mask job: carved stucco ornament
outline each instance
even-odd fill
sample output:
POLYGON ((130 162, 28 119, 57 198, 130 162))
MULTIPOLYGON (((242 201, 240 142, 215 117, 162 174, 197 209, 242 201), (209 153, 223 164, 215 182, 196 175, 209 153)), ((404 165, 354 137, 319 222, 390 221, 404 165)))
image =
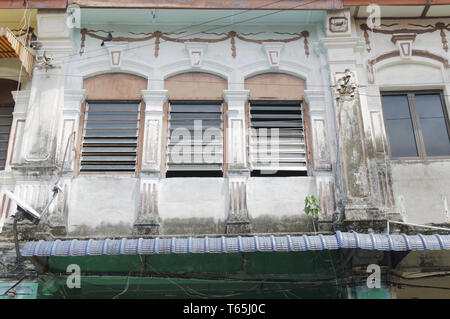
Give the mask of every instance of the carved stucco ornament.
POLYGON ((336 86, 336 91, 335 95, 337 100, 353 100, 354 98, 357 86, 355 82, 354 77, 352 73, 349 69, 346 69, 343 76, 337 79, 336 86))

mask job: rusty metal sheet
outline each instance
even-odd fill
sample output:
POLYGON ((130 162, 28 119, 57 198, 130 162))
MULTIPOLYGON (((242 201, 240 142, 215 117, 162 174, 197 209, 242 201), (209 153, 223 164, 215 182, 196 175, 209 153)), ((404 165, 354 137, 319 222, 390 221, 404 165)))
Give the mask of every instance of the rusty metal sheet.
POLYGON ((93 0, 69 0, 69 4, 73 3, 85 8, 147 8, 170 9, 244 9, 279 10, 321 10, 342 9, 343 5, 342 0, 303 0, 305 1, 293 0, 276 1, 270 0, 252 0, 230 1, 206 0, 93 0))

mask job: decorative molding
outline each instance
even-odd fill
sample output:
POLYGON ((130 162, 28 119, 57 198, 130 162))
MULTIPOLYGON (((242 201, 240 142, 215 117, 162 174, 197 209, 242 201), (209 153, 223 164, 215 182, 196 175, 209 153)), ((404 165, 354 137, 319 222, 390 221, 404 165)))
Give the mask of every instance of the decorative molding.
MULTIPOLYGON (((373 59, 367 61, 367 71, 369 75, 369 83, 374 84, 375 82, 374 65, 384 60, 396 57, 400 57, 401 55, 400 50, 395 50, 382 54, 378 56, 373 59)), ((441 63, 446 70, 450 68, 449 60, 443 57, 430 52, 426 50, 412 50, 411 55, 412 56, 428 58, 437 61, 441 63)))
MULTIPOLYGON (((227 33, 214 33, 202 32, 202 34, 219 36, 219 38, 175 38, 168 36, 176 33, 164 33, 160 31, 153 31, 155 32, 143 33, 138 33, 146 36, 141 38, 129 37, 114 37, 109 41, 114 42, 137 42, 155 39, 154 54, 155 58, 157 58, 159 54, 160 44, 161 39, 167 42, 184 43, 215 43, 230 40, 232 57, 236 58, 236 39, 247 42, 262 44, 268 42, 276 43, 277 42, 286 43, 304 39, 304 45, 305 55, 309 57, 309 48, 308 43, 309 31, 303 31, 299 33, 294 33, 274 32, 275 34, 286 35, 292 35, 292 38, 284 39, 253 39, 246 37, 251 34, 241 34, 234 31, 230 31, 227 33)), ((93 30, 81 29, 80 57, 84 52, 86 36, 88 36, 103 41, 108 40, 107 38, 96 34, 98 32, 107 32, 102 30, 93 30)))
POLYGON ((10 149, 9 165, 16 165, 20 164, 21 152, 21 148, 23 139, 25 124, 25 119, 19 119, 21 120, 16 120, 15 125, 14 133, 12 141, 13 142, 8 145, 12 145, 8 148, 10 149))
MULTIPOLYGON (((446 24, 442 22, 438 22, 433 25, 424 25, 426 26, 410 23, 409 25, 421 28, 423 29, 408 29, 406 28, 390 30, 373 28, 372 30, 366 23, 360 25, 361 30, 364 32, 364 36, 367 50, 369 52, 371 51, 370 42, 370 38, 368 32, 369 31, 376 33, 392 35, 397 34, 413 34, 417 35, 421 34, 430 33, 437 31, 440 31, 441 40, 443 49, 448 53, 448 42, 444 30, 450 31, 450 24, 446 24)), ((397 24, 393 24, 391 25, 381 25, 383 26, 387 26, 389 27, 397 24)))
POLYGON ((67 117, 76 118, 80 116, 81 114, 81 108, 82 104, 86 98, 86 92, 83 88, 83 90, 69 90, 65 89, 64 92, 63 116, 67 117))
POLYGON ((356 92, 356 87, 357 89, 356 83, 355 74, 348 69, 346 69, 344 73, 336 73, 335 76, 336 89, 335 96, 337 100, 353 100, 356 92), (341 76, 338 75, 341 74, 341 76))
POLYGON ((143 90, 142 93, 142 97, 146 105, 145 111, 146 115, 161 115, 162 117, 164 103, 166 102, 169 96, 169 94, 168 90, 143 90))
POLYGON ((262 46, 266 54, 270 68, 278 68, 280 63, 281 57, 281 52, 285 44, 281 43, 263 43, 263 45, 262 46))
POLYGON ((333 11, 328 11, 326 18, 326 22, 327 34, 328 37, 336 38, 341 37, 351 37, 352 33, 352 27, 351 23, 352 19, 351 13, 349 8, 344 8, 346 9, 333 11))
POLYGON ((145 125, 145 130, 144 157, 143 162, 144 166, 151 165, 153 169, 158 170, 159 148, 160 150, 159 143, 160 121, 151 119, 150 120, 146 120, 145 125))
POLYGON ((68 219, 68 200, 70 192, 70 179, 65 179, 61 184, 61 188, 63 189, 63 193, 59 193, 55 201, 54 207, 54 211, 48 215, 48 222, 49 226, 53 229, 53 232, 58 231, 61 235, 65 235, 67 233, 68 219))
POLYGON ((242 181, 230 181, 230 213, 231 219, 241 219, 247 217, 247 207, 246 192, 247 194, 246 187, 246 182, 242 181))
POLYGON ((250 221, 248 216, 247 203, 247 185, 246 180, 232 178, 229 182, 229 191, 230 205, 229 214, 226 223, 226 234, 246 233, 250 232, 250 221))
POLYGON ((116 43, 109 42, 105 42, 104 46, 105 46, 108 51, 110 58, 110 67, 112 70, 116 69, 120 69, 122 62, 123 53, 124 49, 128 46, 128 42, 114 42, 116 43))
MULTIPOLYGON (((351 96, 352 91, 340 93, 340 98, 336 98, 337 118, 339 143, 345 189, 348 205, 351 206, 353 200, 365 201, 371 194, 371 187, 369 179, 369 170, 367 158, 363 122, 360 103, 359 99, 357 95, 351 96)), ((343 85, 349 85, 352 81, 356 81, 354 72, 346 69, 345 73, 335 73, 335 82, 343 76, 349 80, 343 85)))
POLYGON ((412 54, 412 45, 416 37, 416 34, 394 34, 391 39, 392 42, 398 46, 400 52, 400 56, 403 58, 410 58, 412 54))
POLYGON ((142 96, 145 103, 145 122, 144 129, 143 154, 142 171, 147 171, 160 172, 160 154, 162 154, 161 135, 162 137, 162 124, 164 113, 164 105, 168 98, 168 90, 142 90, 142 96))
POLYGON ((158 215, 158 208, 157 191, 157 187, 156 182, 143 181, 141 184, 141 204, 139 212, 139 216, 152 216, 156 218, 158 215))
POLYGON ((325 109, 326 101, 325 92, 321 90, 305 90, 303 93, 303 98, 306 102, 308 105, 309 109, 309 113, 312 115, 322 115, 325 113, 325 109))
POLYGON ((137 219, 134 224, 134 233, 141 235, 152 235, 159 234, 160 226, 160 221, 158 209, 158 180, 142 180, 140 186, 140 199, 137 219))
POLYGON ((227 90, 223 91, 223 97, 227 105, 229 115, 233 114, 234 113, 241 113, 245 115, 244 112, 245 104, 250 96, 250 92, 247 90, 227 90))
POLYGON ((235 169, 243 169, 247 166, 246 155, 247 143, 245 125, 245 105, 249 97, 249 90, 225 90, 223 93, 223 97, 227 105, 227 121, 228 129, 226 130, 227 138, 227 143, 226 147, 227 151, 226 155, 230 170, 235 169))
POLYGON ((386 164, 377 164, 378 183, 379 181, 380 197, 381 203, 386 207, 392 207, 395 205, 395 201, 393 192, 391 171, 386 164))
POLYGON ((27 111, 31 94, 31 90, 24 90, 22 91, 12 91, 11 93, 13 96, 15 103, 14 111, 17 115, 21 114, 19 115, 25 116, 27 111))
POLYGON ((207 43, 195 43, 187 42, 189 43, 185 43, 185 47, 188 53, 191 62, 191 66, 194 68, 200 68, 202 65, 203 58, 206 52, 208 45, 207 43))
POLYGON ((339 17, 330 17, 328 23, 329 21, 329 31, 333 33, 346 33, 349 29, 348 21, 347 17, 341 16, 337 16, 339 17))
POLYGON ((227 162, 229 166, 229 169, 242 168, 246 167, 246 149, 245 140, 244 119, 229 119, 228 140, 228 145, 227 162))
POLYGON ((385 146, 385 140, 383 132, 384 132, 383 127, 381 115, 379 111, 370 111, 371 128, 372 132, 372 137, 373 147, 376 153, 379 154, 384 154, 386 153, 385 146))
POLYGON ((331 169, 329 153, 328 149, 325 129, 326 127, 324 119, 312 119, 312 125, 314 132, 314 137, 313 141, 314 145, 314 157, 317 162, 315 165, 316 168, 327 168, 331 169))
MULTIPOLYGON (((14 193, 17 197, 22 199, 33 208, 38 211, 42 210, 51 198, 52 192, 51 192, 53 185, 49 183, 43 182, 21 182, 16 184, 14 189, 14 193)), ((54 205, 49 209, 51 214, 56 207, 56 205, 54 205)))
POLYGON ((76 134, 76 119, 67 119, 67 118, 63 120, 61 136, 59 145, 59 149, 58 154, 60 163, 64 163, 64 169, 70 169, 72 165, 72 161, 74 158, 74 152, 73 152, 76 141, 76 136, 73 134, 76 134), (67 149, 67 154, 66 152, 67 149))
POLYGON ((335 38, 327 37, 329 38, 324 38, 320 39, 320 40, 322 44, 326 49, 330 49, 355 48, 360 47, 364 45, 364 41, 362 41, 360 37, 343 37, 335 38))

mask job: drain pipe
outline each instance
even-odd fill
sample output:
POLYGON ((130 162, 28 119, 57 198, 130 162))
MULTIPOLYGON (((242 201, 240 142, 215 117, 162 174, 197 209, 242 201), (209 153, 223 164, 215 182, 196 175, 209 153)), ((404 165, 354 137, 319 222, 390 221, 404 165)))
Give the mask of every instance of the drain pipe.
POLYGON ((419 227, 432 229, 439 230, 449 231, 450 233, 450 228, 437 227, 433 226, 422 225, 409 223, 394 221, 388 220, 388 224, 390 223, 397 224, 419 227))

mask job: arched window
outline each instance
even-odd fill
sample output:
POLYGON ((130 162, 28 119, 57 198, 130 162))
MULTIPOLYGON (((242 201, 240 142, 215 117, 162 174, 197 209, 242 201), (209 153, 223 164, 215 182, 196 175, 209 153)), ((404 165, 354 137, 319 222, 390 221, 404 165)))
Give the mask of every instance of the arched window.
POLYGON ((222 97, 223 91, 227 89, 227 81, 217 76, 205 73, 193 72, 172 76, 165 81, 165 87, 169 93, 169 100, 166 108, 167 122, 166 155, 166 166, 164 170, 167 177, 212 176, 223 176, 224 164, 224 116, 225 116, 222 97))
POLYGON ((142 143, 142 129, 144 110, 141 101, 141 91, 147 89, 147 80, 138 76, 122 73, 105 74, 89 78, 84 81, 84 88, 87 94, 86 104, 84 102, 80 124, 82 129, 81 140, 80 172, 138 172, 140 163, 142 143))
POLYGON ((265 73, 248 78, 245 82, 245 88, 251 92, 247 110, 248 118, 247 124, 250 129, 249 144, 249 156, 252 176, 278 176, 307 175, 308 156, 309 146, 309 121, 306 110, 306 104, 302 101, 303 93, 305 89, 305 81, 290 75, 279 73, 265 73))
POLYGON ((2 170, 5 168, 8 149, 8 145, 10 133, 12 122, 12 112, 13 112, 15 103, 11 92, 17 90, 18 86, 18 82, 13 80, 4 79, 0 79, 0 169, 2 170))

